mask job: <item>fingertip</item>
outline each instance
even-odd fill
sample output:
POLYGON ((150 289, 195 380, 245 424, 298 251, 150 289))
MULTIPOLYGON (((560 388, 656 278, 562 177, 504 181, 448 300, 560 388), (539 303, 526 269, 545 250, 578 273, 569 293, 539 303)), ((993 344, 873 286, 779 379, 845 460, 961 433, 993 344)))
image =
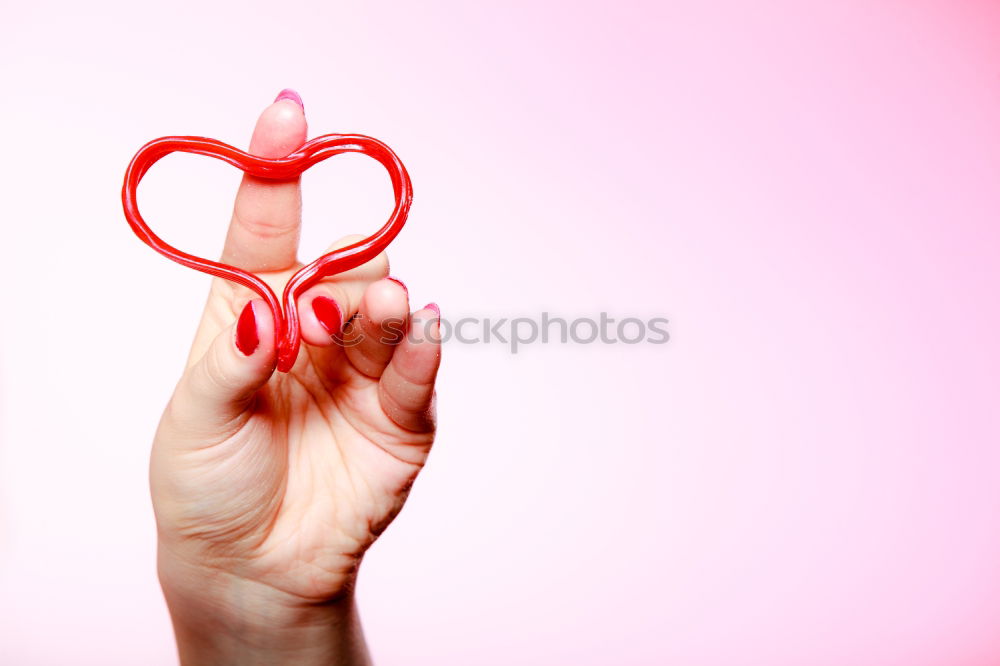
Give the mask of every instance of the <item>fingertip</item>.
POLYGON ((439 310, 429 305, 411 314, 407 335, 396 351, 393 363, 398 365, 400 373, 412 381, 417 382, 432 380, 435 375, 440 360, 442 339, 439 310))
POLYGON ((286 90, 279 94, 278 98, 262 112, 257 122, 250 144, 250 152, 255 155, 268 158, 278 158, 286 156, 297 149, 305 142, 308 128, 301 97, 296 100, 288 96, 282 96, 291 91, 286 90))
POLYGON ((388 275, 384 278, 387 280, 397 284, 402 288, 408 297, 409 293, 408 288, 404 282, 400 279, 391 275, 388 275))
POLYGON ((255 314, 252 301, 249 301, 244 307, 237 321, 235 329, 235 344, 238 350, 245 356, 251 356, 257 348, 259 344, 258 328, 256 322, 255 314))
POLYGON ((375 322, 405 318, 409 310, 408 289, 402 281, 393 277, 387 277, 371 283, 365 292, 360 310, 363 315, 375 322))
POLYGON ((329 346, 335 344, 341 333, 344 322, 343 308, 334 297, 321 293, 307 293, 304 298, 300 298, 299 317, 302 336, 306 343, 315 346, 329 346))
POLYGON ((433 302, 426 305, 411 316, 411 337, 415 343, 429 342, 435 345, 439 345, 441 341, 441 327, 440 323, 441 317, 440 307, 433 302))
POLYGON ((245 357, 257 357, 265 361, 273 357, 275 348, 275 328, 272 314, 266 302, 262 299, 254 299, 247 302, 243 308, 233 328, 233 339, 235 348, 245 357))
POLYGON ((441 342, 441 313, 440 308, 437 303, 430 302, 419 312, 426 313, 427 318, 434 320, 427 326, 428 337, 431 342, 438 344, 441 342))
POLYGON ((179 412, 187 415, 190 422, 220 426, 231 423, 232 419, 244 412, 256 391, 267 383, 275 369, 275 329, 270 311, 265 301, 256 299, 243 306, 237 319, 227 330, 221 330, 202 357, 187 370, 174 396, 179 412))

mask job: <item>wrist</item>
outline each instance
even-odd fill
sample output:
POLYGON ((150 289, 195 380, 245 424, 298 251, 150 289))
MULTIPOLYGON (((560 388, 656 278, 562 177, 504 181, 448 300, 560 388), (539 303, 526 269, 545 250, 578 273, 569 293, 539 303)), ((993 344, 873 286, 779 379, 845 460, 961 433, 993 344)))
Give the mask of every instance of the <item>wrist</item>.
POLYGON ((335 599, 320 602, 296 599, 266 584, 241 578, 225 571, 208 570, 179 561, 161 551, 158 564, 161 583, 173 623, 181 666, 280 664, 370 665, 353 594, 349 590, 335 599))

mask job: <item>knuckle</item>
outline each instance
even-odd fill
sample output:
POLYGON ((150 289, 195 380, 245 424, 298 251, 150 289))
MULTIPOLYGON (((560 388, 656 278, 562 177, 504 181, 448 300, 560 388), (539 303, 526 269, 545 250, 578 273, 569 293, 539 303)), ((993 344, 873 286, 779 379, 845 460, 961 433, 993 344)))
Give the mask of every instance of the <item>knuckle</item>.
POLYGON ((259 216, 255 214, 249 215, 237 209, 233 215, 233 224, 243 229, 252 236, 261 240, 270 240, 281 239, 297 232, 298 224, 296 218, 285 218, 281 216, 259 216))

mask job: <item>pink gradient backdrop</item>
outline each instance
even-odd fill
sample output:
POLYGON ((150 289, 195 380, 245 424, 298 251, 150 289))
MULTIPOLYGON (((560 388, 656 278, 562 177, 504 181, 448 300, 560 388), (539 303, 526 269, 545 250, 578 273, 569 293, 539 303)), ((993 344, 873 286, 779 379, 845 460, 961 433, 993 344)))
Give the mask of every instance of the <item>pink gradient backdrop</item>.
MULTIPOLYGON (((0 664, 175 664, 169 623, 154 576, 154 532, 145 479, 149 438, 179 368, 206 289, 206 279, 160 259, 129 235, 117 197, 124 165, 143 141, 165 134, 203 134, 245 146, 256 112, 286 85, 302 92, 313 134, 356 130, 384 139, 400 153, 413 175, 416 197, 410 224, 392 248, 393 267, 419 301, 436 300, 452 320, 465 315, 667 316, 673 340, 666 346, 534 346, 513 357, 498 346, 449 346, 440 386, 441 440, 407 507, 365 561, 359 604, 379 664, 676 664, 686 666, 983 666, 1000 663, 1000 311, 1000 10, 994 2, 489 3, 74 3, 5 5, 0 34, 4 137, 2 141, 4 325, 0 330, 0 664), (51 169, 44 152, 70 147, 65 163, 51 169)), ((178 157, 151 173, 143 202, 155 227, 186 248, 218 250, 237 175, 224 167, 178 157)), ((387 209, 388 188, 376 166, 348 158, 307 177, 306 246, 313 252, 343 234, 374 228, 387 209)))

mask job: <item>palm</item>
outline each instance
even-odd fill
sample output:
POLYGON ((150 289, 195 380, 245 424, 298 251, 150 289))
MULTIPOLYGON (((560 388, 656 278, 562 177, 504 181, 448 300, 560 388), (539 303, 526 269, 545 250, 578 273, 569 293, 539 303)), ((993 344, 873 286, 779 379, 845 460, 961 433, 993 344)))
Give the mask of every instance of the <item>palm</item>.
MULTIPOLYGON (((154 457, 154 473, 181 474, 200 480, 172 498, 175 514, 167 517, 198 544, 204 558, 238 562, 242 575, 303 599, 326 599, 343 590, 352 578, 362 554, 398 512, 432 444, 432 431, 416 432, 397 425, 382 408, 378 379, 360 371, 340 345, 321 347, 304 346, 291 372, 273 377, 257 394, 240 429, 207 447, 190 450, 185 457, 154 457), (178 469, 156 469, 160 463, 178 469)), ((241 294, 227 283, 216 282, 190 360, 197 363, 207 346, 235 318, 241 294)), ((337 278, 343 284, 365 285, 385 272, 385 262, 376 261, 337 278)), ((278 291, 294 271, 260 275, 278 291)))

